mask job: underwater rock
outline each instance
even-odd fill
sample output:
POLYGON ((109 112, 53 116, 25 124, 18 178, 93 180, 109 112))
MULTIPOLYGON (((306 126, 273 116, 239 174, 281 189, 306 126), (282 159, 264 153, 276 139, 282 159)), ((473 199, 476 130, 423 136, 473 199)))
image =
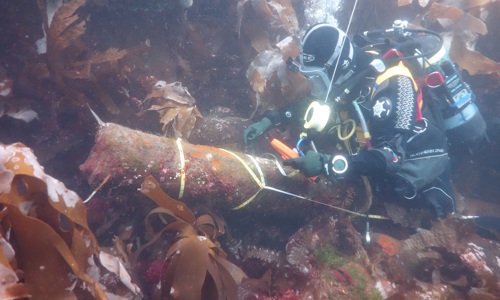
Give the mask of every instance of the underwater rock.
MULTIPOLYGON (((455 290, 450 286, 441 284, 437 284, 435 285, 428 285, 423 286, 421 290, 414 290, 410 292, 402 294, 397 294, 398 299, 428 299, 439 300, 458 299, 462 299, 459 292, 455 290)), ((486 299, 485 297, 480 299, 486 299)))
POLYGON ((194 128, 188 139, 190 143, 235 149, 242 150, 244 144, 242 132, 250 125, 251 121, 240 117, 232 116, 219 117, 217 116, 207 116, 202 119, 199 125, 194 128))
POLYGON ((175 9, 176 7, 189 8, 193 5, 193 0, 180 0, 176 1, 156 0, 134 1, 136 0, 94 0, 92 1, 95 5, 105 7, 116 10, 117 9, 131 11, 159 12, 175 9))
POLYGON ((372 241, 368 248, 370 255, 369 269, 379 291, 385 299, 498 299, 499 288, 498 283, 499 270, 498 257, 500 257, 498 242, 482 238, 475 233, 475 225, 473 221, 456 218, 435 221, 430 229, 418 228, 415 233, 404 239, 399 240, 381 233, 372 232, 372 241))

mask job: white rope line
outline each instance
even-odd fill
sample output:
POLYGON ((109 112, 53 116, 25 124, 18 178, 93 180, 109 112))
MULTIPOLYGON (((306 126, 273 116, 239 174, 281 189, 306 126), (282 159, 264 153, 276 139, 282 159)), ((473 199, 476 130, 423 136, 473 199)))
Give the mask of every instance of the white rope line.
POLYGON ((287 176, 287 175, 285 171, 279 162, 277 158, 274 154, 268 153, 266 153, 261 156, 263 157, 270 157, 270 159, 274 160, 276 166, 279 171, 283 176, 287 176))
POLYGON ((265 178, 261 168, 256 159, 254 156, 247 154, 247 156, 251 159, 255 166, 259 174, 261 181, 262 185, 265 187, 266 185, 265 178))
POLYGON ((330 83, 325 99, 324 103, 328 102, 328 98, 332 88, 335 75, 339 64, 340 58, 342 54, 345 41, 348 38, 347 35, 349 31, 352 22, 353 16, 357 6, 358 0, 356 0, 353 7, 349 20, 346 30, 341 46, 341 52, 339 56, 339 59, 337 59, 330 83))
POLYGON ((230 154, 238 160, 245 168, 249 173, 254 180, 261 189, 265 186, 264 185, 250 168, 241 157, 230 151, 225 149, 219 148, 221 150, 230 154))
POLYGON ((278 169, 282 176, 289 177, 295 176, 296 175, 300 172, 299 170, 295 170, 288 174, 285 171, 283 167, 279 162, 279 161, 275 155, 271 153, 265 153, 260 157, 267 158, 265 157, 270 157, 271 160, 274 160, 275 165, 277 169, 278 169))
POLYGON ((177 146, 179 151, 180 163, 180 187, 178 199, 182 199, 184 193, 185 183, 185 161, 183 149, 180 138, 179 137, 176 141, 177 146))
POLYGON ((253 156, 247 155, 252 161, 255 165, 261 178, 261 181, 250 167, 249 167, 241 157, 230 151, 225 149, 219 148, 221 150, 232 155, 234 157, 242 164, 260 188, 257 192, 248 199, 233 209, 236 210, 240 209, 244 207, 255 199, 261 191, 265 190, 269 190, 297 198, 305 200, 322 205, 341 211, 355 215, 359 216, 372 218, 379 219, 388 219, 382 216, 376 215, 370 215, 362 214, 339 207, 328 204, 295 194, 284 191, 267 185, 266 187, 262 170, 253 156))

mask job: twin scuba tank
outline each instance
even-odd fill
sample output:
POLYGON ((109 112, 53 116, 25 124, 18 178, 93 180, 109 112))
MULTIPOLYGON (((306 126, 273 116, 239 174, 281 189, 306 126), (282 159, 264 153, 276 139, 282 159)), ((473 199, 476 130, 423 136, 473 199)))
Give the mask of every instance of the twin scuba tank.
POLYGON ((405 50, 403 58, 410 69, 414 77, 420 84, 423 89, 428 89, 428 91, 436 100, 443 119, 447 137, 452 149, 468 148, 471 152, 479 147, 481 143, 486 137, 486 124, 475 102, 475 95, 467 83, 463 80, 461 72, 451 58, 443 45, 443 41, 439 34, 431 31, 420 29, 409 29, 406 22, 396 21, 391 29, 377 32, 388 33, 394 38, 413 42, 414 49, 405 50))
POLYGON ((461 72, 456 65, 451 59, 443 45, 438 51, 428 59, 421 60, 420 68, 423 73, 423 86, 429 88, 429 92, 435 94, 438 101, 438 106, 442 115, 448 140, 452 148, 458 149, 461 146, 467 146, 470 152, 478 148, 486 135, 486 124, 475 102, 475 95, 467 83, 463 80, 461 72))

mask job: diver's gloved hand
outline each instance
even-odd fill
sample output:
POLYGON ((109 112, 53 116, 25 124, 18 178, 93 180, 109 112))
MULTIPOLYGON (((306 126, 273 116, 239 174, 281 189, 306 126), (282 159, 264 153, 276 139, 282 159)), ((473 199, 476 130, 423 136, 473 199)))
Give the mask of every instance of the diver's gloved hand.
POLYGON ((247 144, 255 139, 262 134, 272 126, 273 124, 269 118, 265 117, 260 121, 252 124, 245 130, 244 135, 244 140, 245 144, 247 144))
POLYGON ((448 214, 454 214, 456 211, 455 202, 452 196, 448 194, 438 187, 433 186, 421 192, 428 203, 432 205, 435 211, 437 216, 441 219, 445 219, 448 214))
POLYGON ((284 160, 283 163, 286 166, 291 166, 292 168, 300 170, 306 177, 312 177, 320 175, 326 173, 325 165, 328 166, 331 160, 331 155, 324 154, 310 150, 303 156, 297 158, 284 160))

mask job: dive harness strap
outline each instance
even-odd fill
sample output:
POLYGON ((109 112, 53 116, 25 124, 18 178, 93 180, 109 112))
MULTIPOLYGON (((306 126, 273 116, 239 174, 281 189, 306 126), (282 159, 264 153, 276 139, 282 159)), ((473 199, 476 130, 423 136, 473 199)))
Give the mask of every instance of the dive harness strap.
POLYGON ((392 77, 400 75, 403 76, 408 77, 411 79, 415 92, 419 91, 419 87, 415 80, 414 79, 409 69, 404 66, 403 62, 399 62, 399 64, 393 67, 389 68, 384 72, 376 78, 374 87, 373 88, 371 92, 371 96, 372 98, 376 95, 377 90, 381 83, 392 77))
POLYGON ((410 78, 414 90, 417 95, 416 116, 416 120, 422 119, 422 114, 423 100, 422 91, 417 83, 414 78, 410 70, 406 67, 402 61, 397 65, 392 67, 388 69, 375 79, 375 83, 372 89, 371 94, 371 98, 373 99, 377 92, 377 90, 383 82, 392 77, 397 76, 404 76, 410 78))

